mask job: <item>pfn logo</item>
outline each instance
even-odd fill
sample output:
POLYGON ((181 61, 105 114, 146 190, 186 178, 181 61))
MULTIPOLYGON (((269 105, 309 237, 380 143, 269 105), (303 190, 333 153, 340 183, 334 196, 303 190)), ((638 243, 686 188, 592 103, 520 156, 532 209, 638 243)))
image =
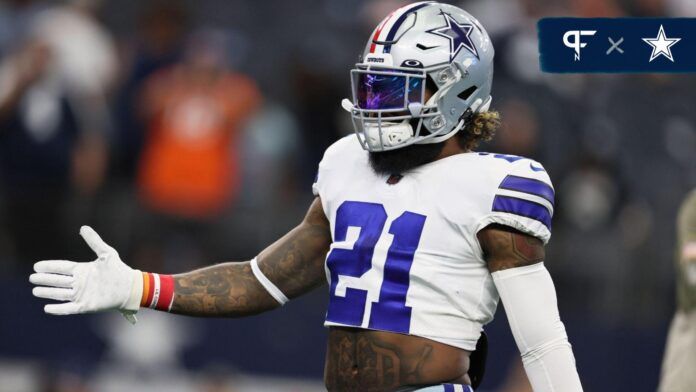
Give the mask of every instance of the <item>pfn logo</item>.
POLYGON ((579 62, 581 48, 585 48, 588 44, 585 42, 581 42, 581 36, 592 36, 597 32, 594 30, 572 30, 566 32, 563 37, 563 42, 565 46, 569 48, 574 49, 575 53, 574 60, 579 62))

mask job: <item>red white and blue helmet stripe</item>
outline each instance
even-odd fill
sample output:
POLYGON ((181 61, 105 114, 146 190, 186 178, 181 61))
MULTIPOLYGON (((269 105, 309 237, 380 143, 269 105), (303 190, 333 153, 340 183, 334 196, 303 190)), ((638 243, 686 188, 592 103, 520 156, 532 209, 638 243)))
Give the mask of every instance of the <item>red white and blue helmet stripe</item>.
POLYGON ((369 53, 390 53, 392 44, 391 43, 394 39, 398 30, 410 14, 433 3, 432 1, 425 1, 412 4, 399 8, 387 16, 377 27, 373 35, 369 53))

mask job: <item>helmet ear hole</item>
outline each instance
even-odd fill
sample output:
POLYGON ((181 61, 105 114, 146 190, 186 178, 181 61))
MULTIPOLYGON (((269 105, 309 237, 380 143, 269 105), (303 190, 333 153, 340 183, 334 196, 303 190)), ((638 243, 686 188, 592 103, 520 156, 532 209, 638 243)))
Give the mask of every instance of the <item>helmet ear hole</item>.
POLYGON ((478 87, 476 86, 472 86, 459 93, 458 96, 459 98, 465 101, 476 91, 478 87))

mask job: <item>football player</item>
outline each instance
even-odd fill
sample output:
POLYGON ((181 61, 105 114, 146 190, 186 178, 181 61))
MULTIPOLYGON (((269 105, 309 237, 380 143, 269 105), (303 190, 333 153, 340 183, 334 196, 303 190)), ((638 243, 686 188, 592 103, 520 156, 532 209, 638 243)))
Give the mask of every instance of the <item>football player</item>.
POLYGON ((696 385, 696 332, 696 188, 685 199, 678 215, 677 224, 677 250, 676 254, 677 290, 677 309, 670 328, 663 362, 659 392, 676 392, 693 390, 696 385))
POLYGON ((325 152, 313 190, 316 197, 301 223, 250 261, 225 263, 178 275, 161 275, 133 270, 88 226, 79 232, 99 258, 89 263, 54 260, 37 262, 32 280, 36 297, 68 302, 45 305, 46 313, 63 315, 115 309, 132 319, 140 306, 193 316, 239 317, 275 309, 290 300, 328 282, 329 303, 325 323, 329 331, 324 383, 332 391, 471 391, 481 380, 486 343, 481 327, 490 321, 501 298, 534 391, 582 391, 573 354, 558 312, 554 284, 544 264, 544 244, 550 239, 555 190, 541 164, 521 157, 472 152, 478 141, 491 137, 498 123, 497 113, 490 111, 494 51, 486 31, 471 15, 456 7, 435 2, 416 2, 394 11, 377 26, 351 76, 353 98, 342 102, 354 122, 355 134, 339 140, 325 152))

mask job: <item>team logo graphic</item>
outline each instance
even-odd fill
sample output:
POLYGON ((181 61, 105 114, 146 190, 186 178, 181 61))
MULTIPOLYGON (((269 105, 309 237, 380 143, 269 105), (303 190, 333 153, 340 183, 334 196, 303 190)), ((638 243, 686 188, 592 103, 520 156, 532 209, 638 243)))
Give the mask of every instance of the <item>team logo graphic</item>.
POLYGON ((574 60, 579 62, 580 58, 581 49, 586 47, 587 43, 582 41, 581 36, 593 36, 596 32, 596 30, 572 30, 566 32, 563 37, 563 42, 565 46, 569 48, 574 49, 575 53, 574 60))
POLYGON ((566 73, 674 73, 696 73, 696 51, 692 49, 696 43, 696 37, 688 35, 696 30, 696 18, 582 18, 554 17, 543 18, 538 22, 539 54, 540 65, 543 72, 566 73))
POLYGON ((450 62, 454 59, 462 48, 464 48, 479 58, 478 53, 471 39, 471 34, 474 28, 473 24, 467 23, 460 24, 449 14, 442 12, 442 14, 447 24, 445 26, 427 31, 429 33, 441 36, 448 39, 450 43, 450 62))
POLYGON ((649 62, 651 62, 655 59, 660 56, 664 56, 672 62, 675 62, 670 48, 682 39, 680 38, 667 38, 664 29, 663 25, 660 25, 657 37, 653 38, 643 38, 641 39, 652 47, 652 52, 650 57, 649 62))

